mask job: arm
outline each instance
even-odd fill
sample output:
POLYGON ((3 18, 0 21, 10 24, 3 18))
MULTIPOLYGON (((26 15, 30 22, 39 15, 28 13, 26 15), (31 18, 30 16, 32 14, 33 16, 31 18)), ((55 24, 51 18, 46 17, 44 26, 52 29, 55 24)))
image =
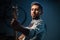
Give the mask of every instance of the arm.
POLYGON ((24 40, 26 36, 23 34, 22 34, 17 38, 20 40, 24 40))
POLYGON ((14 30, 22 32, 23 34, 27 36, 29 33, 29 29, 26 28, 19 24, 20 23, 16 20, 12 19, 11 24, 11 25, 14 30))

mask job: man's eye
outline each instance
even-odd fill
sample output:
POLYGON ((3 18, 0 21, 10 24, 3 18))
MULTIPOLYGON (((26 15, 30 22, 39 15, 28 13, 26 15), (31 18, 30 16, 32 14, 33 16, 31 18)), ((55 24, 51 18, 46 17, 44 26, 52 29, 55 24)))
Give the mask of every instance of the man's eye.
POLYGON ((35 9, 38 11, 40 9, 35 9))
POLYGON ((32 11, 34 10, 32 9, 31 9, 32 11))

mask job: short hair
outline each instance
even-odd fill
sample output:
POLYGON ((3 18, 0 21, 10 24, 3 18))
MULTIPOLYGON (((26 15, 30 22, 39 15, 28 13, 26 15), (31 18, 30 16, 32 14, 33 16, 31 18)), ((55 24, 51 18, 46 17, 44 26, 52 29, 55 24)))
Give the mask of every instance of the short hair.
POLYGON ((38 2, 32 2, 31 5, 31 7, 34 5, 40 6, 39 7, 41 10, 42 12, 43 9, 40 3, 38 2))

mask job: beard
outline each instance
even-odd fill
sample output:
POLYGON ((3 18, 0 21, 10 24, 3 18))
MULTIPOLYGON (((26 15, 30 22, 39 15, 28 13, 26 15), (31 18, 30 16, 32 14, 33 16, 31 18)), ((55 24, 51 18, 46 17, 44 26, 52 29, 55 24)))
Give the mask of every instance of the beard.
POLYGON ((33 16, 32 19, 39 19, 39 16, 33 16))

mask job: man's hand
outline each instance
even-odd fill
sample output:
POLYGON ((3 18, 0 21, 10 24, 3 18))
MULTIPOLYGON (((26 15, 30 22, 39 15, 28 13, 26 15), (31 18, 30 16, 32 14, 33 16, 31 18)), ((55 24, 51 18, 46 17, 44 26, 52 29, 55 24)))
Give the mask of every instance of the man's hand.
POLYGON ((23 34, 22 34, 17 38, 20 40, 24 40, 25 39, 25 35, 23 34))

